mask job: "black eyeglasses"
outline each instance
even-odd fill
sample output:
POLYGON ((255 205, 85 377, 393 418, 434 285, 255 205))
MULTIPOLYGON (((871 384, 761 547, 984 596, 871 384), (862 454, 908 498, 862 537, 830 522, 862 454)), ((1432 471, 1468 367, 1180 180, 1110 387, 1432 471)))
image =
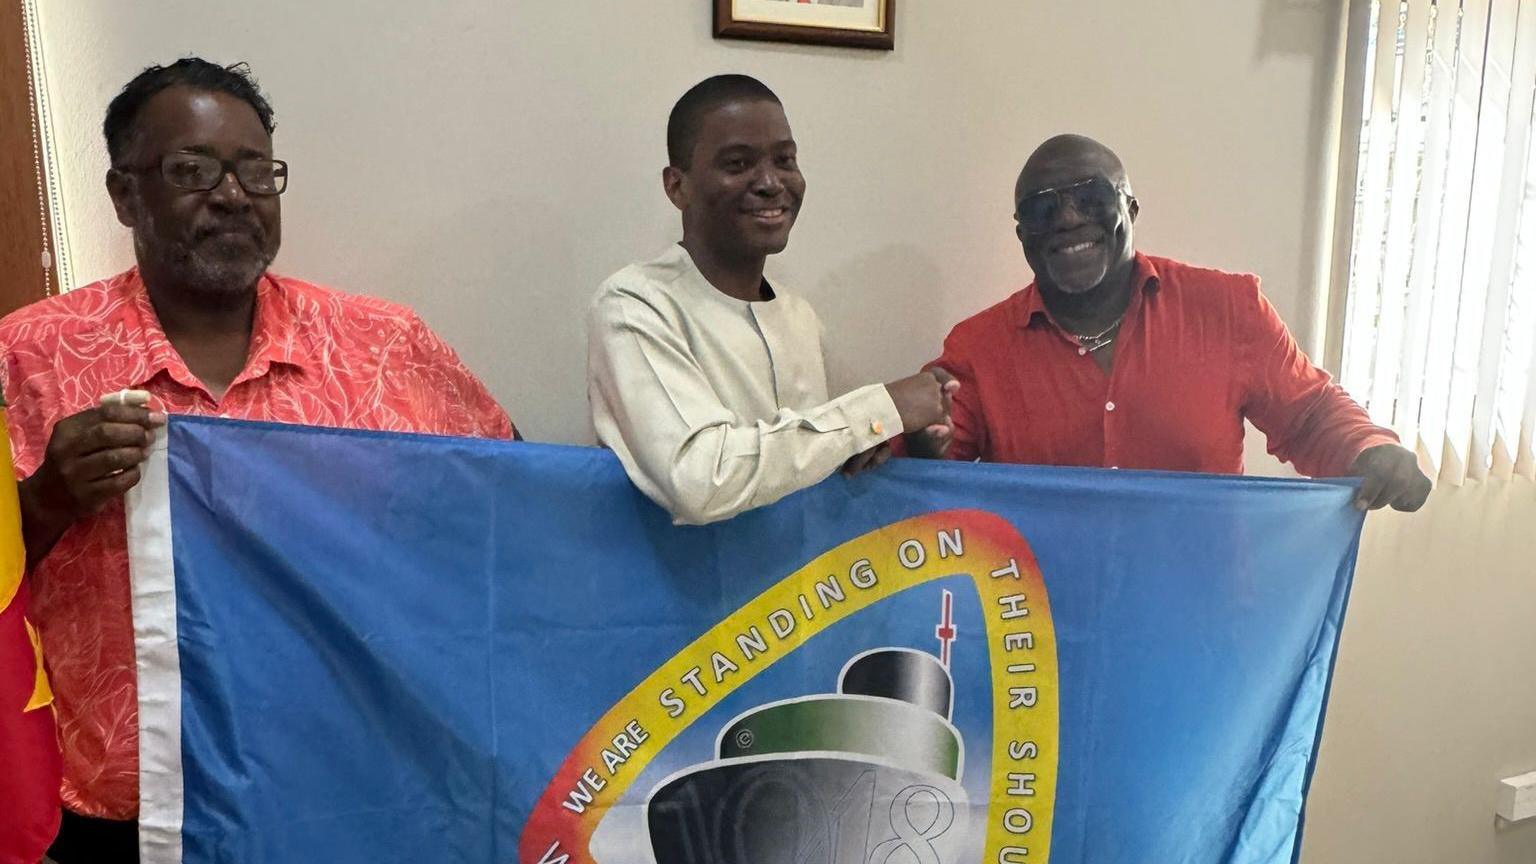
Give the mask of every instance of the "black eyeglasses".
POLYGON ((1042 233, 1049 230, 1068 201, 1087 220, 1102 220, 1120 205, 1121 196, 1129 197, 1129 192, 1102 177, 1094 177, 1073 184, 1041 190, 1028 195, 1018 202, 1014 216, 1024 230, 1031 233, 1042 233))
POLYGON ((204 154, 188 153, 172 153, 163 157, 158 166, 162 177, 173 187, 187 191, 198 192, 210 191, 223 182, 225 176, 232 173, 241 187, 248 195, 259 196, 281 195, 286 189, 288 180, 288 167, 285 161, 262 158, 250 158, 228 161, 204 154))

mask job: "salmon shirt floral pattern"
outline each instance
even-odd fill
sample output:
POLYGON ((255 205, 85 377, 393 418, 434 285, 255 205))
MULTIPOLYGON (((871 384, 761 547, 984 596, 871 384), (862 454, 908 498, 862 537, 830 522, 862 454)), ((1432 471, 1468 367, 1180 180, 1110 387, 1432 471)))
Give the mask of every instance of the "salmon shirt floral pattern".
MULTIPOLYGON (((136 269, 30 306, 0 320, 0 365, 17 477, 29 477, 41 464, 50 433, 59 420, 96 405, 102 395, 127 388, 149 390, 153 407, 170 413, 377 430, 500 438, 514 438, 512 423, 483 385, 415 314, 402 306, 270 274, 260 281, 247 364, 219 401, 193 376, 163 332, 136 269)), ((138 811, 138 721, 134 642, 123 504, 117 500, 97 516, 75 523, 28 576, 55 694, 65 760, 63 794, 66 807, 84 815, 116 819, 135 819, 138 811)))

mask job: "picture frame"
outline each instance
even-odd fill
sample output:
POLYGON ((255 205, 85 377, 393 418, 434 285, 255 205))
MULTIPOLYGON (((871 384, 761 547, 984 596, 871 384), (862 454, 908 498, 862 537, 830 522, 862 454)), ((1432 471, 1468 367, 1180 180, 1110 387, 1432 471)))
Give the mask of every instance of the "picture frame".
POLYGON ((714 11, 714 37, 720 38, 757 40, 884 50, 894 50, 896 0, 712 0, 714 11))

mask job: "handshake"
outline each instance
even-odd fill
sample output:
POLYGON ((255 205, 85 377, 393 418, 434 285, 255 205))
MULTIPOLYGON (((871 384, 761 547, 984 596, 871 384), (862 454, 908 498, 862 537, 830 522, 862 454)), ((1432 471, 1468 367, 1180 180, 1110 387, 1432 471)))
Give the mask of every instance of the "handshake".
MULTIPOLYGON (((936 366, 885 385, 901 419, 904 432, 904 442, 908 455, 920 458, 941 458, 950 446, 953 433, 951 410, 953 396, 961 384, 946 370, 936 366)), ((851 475, 883 464, 891 454, 890 444, 886 442, 851 458, 843 467, 844 474, 851 475)))

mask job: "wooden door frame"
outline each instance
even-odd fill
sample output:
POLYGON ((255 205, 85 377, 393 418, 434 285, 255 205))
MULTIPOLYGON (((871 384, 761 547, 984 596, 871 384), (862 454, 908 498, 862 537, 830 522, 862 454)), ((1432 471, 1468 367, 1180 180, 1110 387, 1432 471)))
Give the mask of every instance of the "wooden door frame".
POLYGON ((54 247, 54 231, 47 180, 44 174, 44 142, 35 94, 26 0, 0 0, 0 202, 5 202, 0 208, 0 314, 59 292, 57 257, 54 247))

